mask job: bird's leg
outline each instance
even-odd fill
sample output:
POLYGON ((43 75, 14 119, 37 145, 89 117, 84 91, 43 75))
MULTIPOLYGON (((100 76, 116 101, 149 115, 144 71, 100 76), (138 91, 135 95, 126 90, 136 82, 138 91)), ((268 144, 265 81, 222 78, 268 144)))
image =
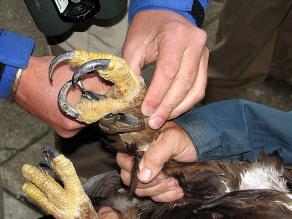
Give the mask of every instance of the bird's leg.
POLYGON ((94 219, 99 217, 98 216, 92 205, 90 200, 85 193, 82 185, 78 177, 75 169, 71 161, 51 147, 47 147, 41 151, 45 159, 50 159, 52 168, 62 181, 63 187, 58 183, 49 175, 37 167, 26 164, 22 167, 22 173, 27 182, 22 187, 23 191, 39 205, 43 210, 52 215, 57 219, 84 219, 90 218, 94 219))

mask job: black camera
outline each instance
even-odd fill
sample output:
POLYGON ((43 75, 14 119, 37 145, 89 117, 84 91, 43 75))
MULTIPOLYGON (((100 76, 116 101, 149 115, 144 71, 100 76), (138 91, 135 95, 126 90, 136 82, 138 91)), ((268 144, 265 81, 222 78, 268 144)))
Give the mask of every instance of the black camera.
POLYGON ((24 0, 27 7, 34 21, 41 32, 48 36, 58 36, 63 34, 69 31, 77 24, 85 24, 94 23, 92 24, 104 23, 112 21, 124 15, 127 9, 127 0, 24 0))

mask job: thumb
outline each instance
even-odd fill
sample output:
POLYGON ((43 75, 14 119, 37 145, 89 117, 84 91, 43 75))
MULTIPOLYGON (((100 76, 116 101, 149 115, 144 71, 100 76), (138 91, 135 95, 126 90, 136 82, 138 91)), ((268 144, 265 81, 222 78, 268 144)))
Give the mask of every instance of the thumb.
POLYGON ((174 144, 173 140, 172 138, 168 138, 164 135, 160 135, 156 141, 147 150, 144 154, 139 164, 139 170, 138 177, 139 181, 140 181, 144 183, 148 183, 151 181, 159 174, 165 163, 171 159, 177 149, 178 145, 174 144))

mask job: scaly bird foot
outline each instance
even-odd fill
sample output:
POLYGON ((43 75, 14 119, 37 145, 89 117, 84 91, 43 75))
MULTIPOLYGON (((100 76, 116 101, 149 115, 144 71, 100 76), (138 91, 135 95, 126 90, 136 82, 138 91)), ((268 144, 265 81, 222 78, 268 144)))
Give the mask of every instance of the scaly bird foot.
POLYGON ((126 112, 132 114, 141 114, 140 109, 141 104, 146 91, 143 79, 134 74, 123 59, 110 54, 96 53, 92 53, 84 51, 74 51, 65 53, 56 57, 53 60, 49 68, 49 76, 52 80, 54 69, 61 63, 66 61, 70 63, 71 68, 75 68, 75 71, 71 81, 67 82, 60 91, 58 98, 58 103, 60 108, 63 113, 70 116, 79 121, 87 123, 93 123, 110 114, 124 113, 126 112), (104 79, 113 83, 113 87, 106 97, 102 95, 95 95, 95 98, 90 98, 94 95, 90 92, 86 91, 82 83, 82 76, 93 73, 97 73, 104 79), (68 103, 67 98, 68 92, 74 84, 77 84, 79 88, 84 94, 76 106, 72 106, 68 103))
POLYGON ((27 181, 22 187, 23 191, 39 205, 43 210, 52 215, 57 219, 76 219, 99 218, 92 205, 91 201, 85 193, 82 185, 78 177, 75 169, 71 161, 51 147, 47 147, 42 150, 42 154, 46 159, 50 159, 52 168, 60 178, 64 186, 62 186, 58 183, 49 175, 44 171, 34 166, 26 164, 22 167, 22 174, 27 181))

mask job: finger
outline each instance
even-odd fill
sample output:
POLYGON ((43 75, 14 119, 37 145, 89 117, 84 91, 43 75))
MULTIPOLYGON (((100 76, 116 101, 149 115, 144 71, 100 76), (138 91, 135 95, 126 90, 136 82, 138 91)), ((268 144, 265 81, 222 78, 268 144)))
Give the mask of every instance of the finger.
POLYGON ((198 73, 195 83, 194 83, 192 88, 191 88, 186 96, 180 104, 174 109, 169 118, 171 119, 174 118, 178 117, 178 116, 192 108, 195 104, 199 102, 203 99, 205 95, 205 91, 207 84, 207 70, 208 66, 209 52, 206 46, 203 51, 201 60, 200 61, 198 73))
POLYGON ((122 180, 125 185, 129 186, 130 185, 130 181, 131 177, 130 176, 130 172, 127 171, 123 169, 121 169, 120 174, 122 180))
MULTIPOLYGON (((63 129, 62 127, 59 127, 55 128, 56 133, 62 137, 65 138, 69 138, 74 136, 82 130, 82 128, 71 129, 67 130, 69 129, 63 129)), ((83 128, 83 124, 81 124, 82 126, 83 128)))
POLYGON ((63 188, 50 176, 43 171, 34 166, 33 166, 26 164, 22 167, 22 174, 25 178, 28 181, 35 185, 48 199, 49 200, 57 206, 63 206, 64 201, 65 203, 65 198, 66 194, 63 188))
POLYGON ((175 189, 166 192, 162 194, 160 194, 156 196, 151 197, 154 201, 159 202, 171 202, 179 199, 183 197, 184 195, 183 190, 179 187, 177 188, 173 188, 175 189))
POLYGON ((176 141, 175 143, 173 138, 167 135, 160 134, 158 138, 155 142, 155 143, 150 146, 141 159, 139 166, 139 170, 138 178, 141 182, 146 183, 148 183, 158 175, 164 165, 175 153, 178 149, 176 148, 178 147, 176 141))
POLYGON ((142 113, 147 116, 150 116, 154 112, 161 102, 164 96, 168 90, 177 74, 183 55, 183 53, 186 47, 183 43, 179 42, 175 42, 175 38, 170 37, 166 35, 165 39, 162 39, 159 46, 159 50, 157 59, 156 68, 152 81, 143 101, 142 108, 142 113))
POLYGON ((182 61, 181 61, 179 70, 173 82, 165 95, 162 100, 160 104, 154 113, 149 119, 149 127, 156 129, 160 128, 163 124, 169 117, 172 112, 184 99, 192 87, 196 79, 199 67, 199 63, 201 56, 202 52, 202 48, 191 47, 193 48, 187 48, 183 55, 182 61))
MULTIPOLYGON (((159 195, 175 189, 180 187, 177 180, 171 177, 158 183, 152 186, 149 186, 145 188, 139 188, 138 186, 135 192, 136 195, 142 197, 149 196, 154 197, 152 196, 157 196, 159 195)), ((149 184, 145 184, 147 185, 151 184, 150 182, 149 184)))
POLYGON ((140 75, 141 73, 141 68, 143 67, 144 63, 144 57, 147 43, 140 43, 145 41, 141 39, 140 39, 139 35, 135 34, 134 34, 136 38, 133 38, 131 33, 132 31, 131 27, 128 32, 127 37, 123 46, 123 52, 122 50, 123 55, 122 55, 134 73, 140 75))
POLYGON ((78 196, 81 195, 85 194, 83 187, 79 179, 75 169, 71 161, 63 155, 61 154, 52 160, 52 165, 54 170, 58 175, 61 179, 64 185, 64 187, 67 193, 78 196))
POLYGON ((112 208, 108 207, 102 207, 99 211, 98 213, 100 217, 98 218, 103 219, 119 219, 119 216, 118 215, 112 208))
MULTIPOLYGON (((170 179, 170 178, 163 174, 160 174, 156 177, 151 182, 147 183, 143 183, 139 182, 138 181, 137 188, 141 189, 150 188, 156 186, 156 185, 161 183, 170 179)), ((130 185, 131 176, 130 172, 129 172, 125 170, 121 169, 120 176, 121 174, 121 178, 124 184, 128 186, 130 185)))
POLYGON ((26 182, 22 187, 23 192, 28 196, 34 200, 45 212, 52 215, 56 218, 62 218, 59 216, 61 216, 58 212, 58 210, 55 205, 51 203, 45 195, 34 185, 28 182, 26 182))
POLYGON ((123 55, 123 57, 129 66, 132 71, 137 75, 141 75, 141 70, 144 64, 143 58, 143 54, 141 49, 140 51, 133 52, 133 54, 129 55, 123 55))
POLYGON ((121 169, 123 169, 129 172, 131 171, 133 164, 133 156, 131 156, 127 154, 121 153, 117 153, 116 159, 117 163, 121 169))

